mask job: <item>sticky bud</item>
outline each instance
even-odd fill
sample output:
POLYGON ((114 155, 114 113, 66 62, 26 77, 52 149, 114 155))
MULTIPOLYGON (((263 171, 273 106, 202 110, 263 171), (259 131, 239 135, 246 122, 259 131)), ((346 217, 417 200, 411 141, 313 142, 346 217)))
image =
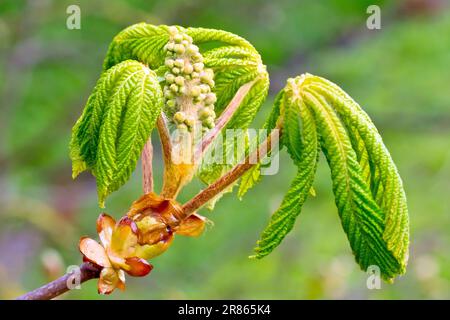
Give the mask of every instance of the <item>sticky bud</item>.
POLYGON ((180 44, 176 44, 174 47, 174 49, 175 53, 179 54, 183 54, 185 52, 185 48, 184 46, 180 44))
POLYGON ((184 64, 184 60, 182 59, 176 59, 174 62, 174 66, 179 68, 183 68, 184 64))
POLYGON ((185 116, 183 112, 176 112, 173 119, 174 119, 175 122, 179 123, 183 123, 185 119, 185 116))
POLYGON ((180 86, 184 85, 184 78, 182 76, 178 76, 174 78, 175 83, 180 86))
POLYGON ((175 80, 175 76, 173 74, 169 73, 168 72, 165 76, 166 81, 170 84, 172 84, 175 80))

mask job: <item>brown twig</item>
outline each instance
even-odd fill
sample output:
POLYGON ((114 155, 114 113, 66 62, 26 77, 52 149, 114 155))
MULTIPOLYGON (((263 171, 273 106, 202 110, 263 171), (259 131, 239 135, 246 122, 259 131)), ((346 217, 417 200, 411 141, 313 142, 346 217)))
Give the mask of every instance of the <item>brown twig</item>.
POLYGON ((151 139, 151 137, 150 137, 144 147, 141 158, 142 166, 143 189, 144 193, 145 194, 149 193, 153 191, 153 168, 152 164, 153 154, 153 149, 151 139))
POLYGON ((169 131, 163 114, 162 114, 158 117, 157 122, 157 127, 161 143, 163 157, 164 163, 165 166, 170 163, 171 156, 172 150, 172 144, 169 131))
MULTIPOLYGON (((41 287, 27 293, 17 298, 17 300, 49 300, 54 298, 70 290, 67 283, 72 283, 72 277, 78 276, 73 273, 69 273, 41 287)), ((88 262, 81 264, 80 269, 79 278, 80 284, 91 279, 98 278, 100 273, 100 269, 94 265, 88 262)))
POLYGON ((186 203, 183 206, 183 211, 185 216, 188 216, 193 213, 224 190, 238 179, 248 170, 257 164, 256 158, 260 161, 278 144, 279 138, 281 135, 281 130, 277 129, 273 130, 264 142, 259 145, 258 149, 248 156, 242 163, 237 165, 231 170, 199 193, 186 203))
MULTIPOLYGON (((278 143, 282 131, 277 128, 271 132, 264 142, 259 145, 258 149, 253 152, 245 159, 243 163, 237 165, 233 169, 203 190, 195 196, 189 201, 183 205, 183 212, 185 217, 189 216, 206 203, 213 198, 238 179, 248 170, 270 153, 278 143)), ((17 300, 47 300, 52 299, 70 290, 68 283, 72 283, 73 272, 72 274, 67 274, 39 288, 29 292, 17 298, 17 300)), ((98 278, 101 270, 89 262, 81 264, 79 276, 80 284, 91 279, 98 278)))

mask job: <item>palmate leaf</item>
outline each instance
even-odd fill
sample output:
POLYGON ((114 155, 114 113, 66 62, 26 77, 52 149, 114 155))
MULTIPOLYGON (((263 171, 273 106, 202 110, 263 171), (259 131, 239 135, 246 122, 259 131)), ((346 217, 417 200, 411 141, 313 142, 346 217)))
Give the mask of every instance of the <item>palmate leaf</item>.
POLYGON ((405 272, 408 257, 409 227, 406 199, 401 180, 396 168, 377 130, 366 113, 339 87, 324 79, 307 74, 290 80, 283 93, 292 92, 290 99, 283 99, 280 108, 283 121, 283 141, 299 171, 281 205, 264 231, 256 249, 256 257, 260 258, 271 252, 291 229, 307 194, 306 186, 312 181, 313 177, 308 170, 316 167, 311 164, 306 168, 300 168, 302 164, 319 144, 325 155, 331 170, 335 200, 341 220, 357 262, 365 270, 372 265, 378 266, 384 279, 389 280, 405 272), (292 105, 297 106, 300 122, 295 119, 292 105), (311 131, 320 138, 312 139, 311 131))
POLYGON ((297 174, 292 183, 279 208, 272 216, 269 224, 263 232, 255 250, 255 258, 261 258, 269 254, 275 247, 279 245, 284 238, 293 228, 296 218, 299 213, 311 190, 314 179, 317 166, 318 150, 318 140, 316 126, 312 112, 297 95, 295 84, 289 83, 277 98, 275 104, 283 116, 283 137, 282 141, 298 169, 297 174))
POLYGON ((120 187, 128 180, 135 167, 145 143, 149 137, 163 104, 162 92, 155 73, 146 66, 136 61, 129 60, 122 62, 103 73, 89 99, 82 115, 73 128, 72 137, 70 145, 70 153, 73 163, 73 174, 74 178, 83 170, 90 169, 96 178, 99 201, 100 206, 103 207, 106 196, 120 187))

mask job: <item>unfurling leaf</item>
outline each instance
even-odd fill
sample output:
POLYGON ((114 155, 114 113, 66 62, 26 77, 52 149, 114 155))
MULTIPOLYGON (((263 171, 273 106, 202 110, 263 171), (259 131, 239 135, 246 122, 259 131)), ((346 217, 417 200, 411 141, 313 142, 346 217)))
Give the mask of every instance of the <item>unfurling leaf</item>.
POLYGON ((298 172, 282 202, 281 206, 272 216, 269 224, 263 232, 261 238, 255 251, 257 258, 262 258, 271 252, 293 228, 295 220, 308 196, 314 180, 317 165, 318 149, 318 140, 316 126, 311 110, 304 105, 302 100, 297 97, 296 87, 289 83, 277 98, 275 104, 283 116, 284 131, 282 140, 298 169, 298 172))
POLYGON ((70 154, 73 162, 73 174, 74 178, 82 171, 90 169, 96 178, 100 206, 104 207, 104 201, 107 195, 116 190, 128 180, 135 167, 145 143, 148 139, 162 108, 162 92, 155 73, 142 63, 135 61, 124 61, 104 72, 95 87, 80 118, 74 126, 70 146, 71 150, 70 154))
POLYGON ((390 155, 383 143, 377 130, 366 113, 344 91, 334 84, 322 78, 306 74, 289 81, 280 98, 280 111, 284 127, 282 140, 298 169, 298 173, 282 203, 264 232, 256 250, 256 257, 260 258, 271 252, 291 229, 304 201, 310 191, 315 172, 318 144, 322 148, 331 170, 335 200, 341 220, 357 262, 365 270, 373 264, 380 268, 383 278, 390 280, 397 275, 404 274, 408 257, 409 227, 406 199, 401 179, 390 155))

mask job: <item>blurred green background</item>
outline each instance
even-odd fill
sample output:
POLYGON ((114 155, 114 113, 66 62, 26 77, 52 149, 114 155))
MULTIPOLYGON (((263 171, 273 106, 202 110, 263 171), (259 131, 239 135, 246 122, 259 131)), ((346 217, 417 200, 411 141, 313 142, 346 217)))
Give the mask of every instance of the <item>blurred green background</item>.
MULTIPOLYGON (((0 0, 0 298, 12 298, 65 272, 66 266, 82 262, 76 246, 81 235, 95 236, 95 219, 101 211, 97 206, 94 178, 87 173, 72 182, 68 148, 70 131, 99 75, 107 47, 113 36, 126 26, 143 21, 155 24, 175 24, 225 29, 245 37, 259 50, 271 75, 271 95, 255 123, 256 127, 267 116, 273 96, 284 85, 286 78, 307 72, 323 76, 337 83, 360 103, 374 120, 395 160, 404 181, 409 203, 412 239, 408 272, 391 285, 383 282, 381 290, 367 290, 367 276, 355 263, 338 217, 331 191, 329 171, 322 159, 315 185, 317 196, 308 200, 293 231, 273 254, 260 261, 248 260, 254 244, 272 212, 276 209, 295 171, 283 152, 279 172, 276 176, 267 177, 240 202, 231 194, 226 195, 213 213, 202 212, 215 223, 198 239, 178 237, 166 254, 153 260, 154 270, 147 278, 128 278, 126 293, 117 291, 107 297, 97 296, 95 280, 61 297, 69 299, 221 299, 311 299, 450 298, 450 205, 450 6, 446 0, 348 1, 282 0, 278 1, 180 0, 81 1, 69 0, 0 0), (75 3, 81 7, 81 30, 67 30, 66 7, 75 3), (372 4, 381 6, 382 30, 366 29, 367 7, 372 4)), ((124 214, 130 203, 141 194, 140 167, 122 190, 111 195, 106 211, 117 218, 124 214)), ((160 186, 161 169, 160 150, 156 143, 156 185, 160 186)), ((185 200, 200 189, 202 184, 194 182, 180 198, 185 200)))

